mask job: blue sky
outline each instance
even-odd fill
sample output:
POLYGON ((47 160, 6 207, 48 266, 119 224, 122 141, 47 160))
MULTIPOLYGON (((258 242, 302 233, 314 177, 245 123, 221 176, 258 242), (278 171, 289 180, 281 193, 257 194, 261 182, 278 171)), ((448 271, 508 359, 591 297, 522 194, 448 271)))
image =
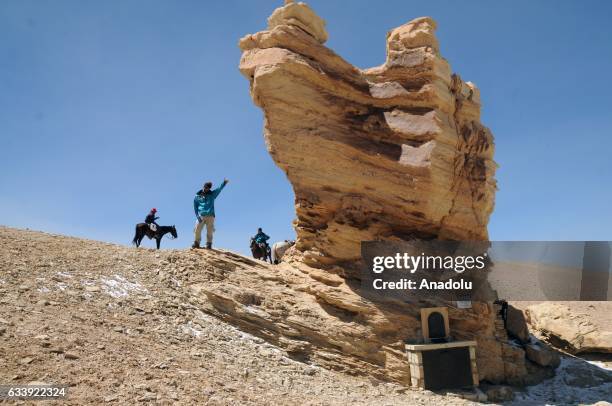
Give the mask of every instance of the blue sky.
MULTIPOLYGON (((251 103, 247 82, 237 70, 240 54, 237 43, 241 36, 264 29, 268 15, 283 1, 158 1, 154 0, 58 1, 2 0, 0 10, 0 224, 128 244, 133 235, 133 227, 153 206, 158 208, 162 224, 177 224, 179 240, 163 242, 164 247, 184 247, 192 243, 192 196, 206 179, 218 183, 226 176, 231 182, 217 200, 217 229, 215 245, 247 253, 249 236, 261 225, 276 240, 293 237, 293 196, 289 183, 267 154, 262 135, 262 112, 251 103)), ((538 1, 493 2, 489 1, 312 1, 308 3, 327 21, 330 40, 326 44, 359 68, 380 65, 384 60, 386 32, 418 16, 429 15, 437 20, 442 52, 457 73, 480 86, 484 106, 482 119, 496 135, 499 191, 489 229, 492 240, 612 240, 612 90, 611 1, 538 1)))

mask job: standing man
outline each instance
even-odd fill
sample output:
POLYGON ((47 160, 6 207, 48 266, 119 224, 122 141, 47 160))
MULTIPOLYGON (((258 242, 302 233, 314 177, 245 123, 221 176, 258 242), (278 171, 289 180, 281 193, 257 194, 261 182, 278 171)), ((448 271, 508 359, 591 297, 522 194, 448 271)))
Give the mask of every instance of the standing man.
POLYGON ((215 213, 214 206, 214 202, 221 191, 229 181, 226 178, 218 188, 211 190, 212 186, 212 182, 206 182, 203 186, 202 190, 198 191, 194 199, 194 209, 197 220, 194 231, 195 237, 192 248, 200 248, 201 235, 203 226, 206 226, 207 230, 207 239, 206 248, 212 248, 212 243, 214 228, 215 213))

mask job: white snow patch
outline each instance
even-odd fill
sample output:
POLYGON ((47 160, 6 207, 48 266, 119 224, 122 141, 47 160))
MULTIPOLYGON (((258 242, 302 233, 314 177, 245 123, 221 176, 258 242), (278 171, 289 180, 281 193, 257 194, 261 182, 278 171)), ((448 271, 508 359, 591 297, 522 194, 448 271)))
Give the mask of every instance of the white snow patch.
POLYGON ((190 320, 187 324, 183 325, 180 326, 181 331, 185 334, 191 335, 197 338, 199 338, 203 333, 204 332, 197 327, 199 326, 194 325, 190 320))
MULTIPOLYGON (((593 360, 586 360, 586 362, 602 369, 604 369, 608 371, 612 371, 612 363, 607 363, 599 361, 593 360)), ((611 397, 612 399, 612 394, 611 397)))
POLYGON ((56 275, 62 277, 67 278, 71 278, 74 276, 67 272, 57 272, 56 275))
POLYGON ((100 279, 102 283, 102 288, 105 293, 115 298, 127 297, 132 293, 144 294, 148 294, 148 290, 141 285, 137 282, 130 282, 125 278, 119 275, 115 275, 111 278, 101 277, 100 279))
POLYGON ((239 339, 243 341, 247 341, 252 342, 256 344, 262 344, 266 341, 249 333, 238 331, 239 339))

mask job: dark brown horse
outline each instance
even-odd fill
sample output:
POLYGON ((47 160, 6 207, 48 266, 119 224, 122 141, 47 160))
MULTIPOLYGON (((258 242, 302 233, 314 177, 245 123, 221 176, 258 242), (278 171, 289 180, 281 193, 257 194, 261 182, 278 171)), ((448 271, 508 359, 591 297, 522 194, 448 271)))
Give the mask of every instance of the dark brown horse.
POLYGON ((132 242, 137 247, 139 247, 143 239, 146 235, 150 239, 155 239, 156 243, 157 249, 159 249, 161 240, 165 234, 170 233, 173 238, 177 238, 177 232, 175 226, 158 226, 156 232, 152 231, 148 224, 144 223, 140 223, 136 225, 136 229, 134 238, 132 242))
POLYGON ((268 260, 272 264, 271 251, 268 245, 264 243, 259 243, 261 244, 256 243, 254 239, 251 239, 250 247, 252 254, 255 259, 262 259, 264 262, 268 260))

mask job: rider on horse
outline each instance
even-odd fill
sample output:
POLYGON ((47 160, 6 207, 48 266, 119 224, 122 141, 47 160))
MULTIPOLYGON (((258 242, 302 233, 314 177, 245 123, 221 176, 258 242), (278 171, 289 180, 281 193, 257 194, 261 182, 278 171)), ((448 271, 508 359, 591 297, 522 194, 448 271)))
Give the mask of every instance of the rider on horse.
POLYGON ((267 242, 268 241, 270 237, 262 231, 262 228, 258 228, 257 233, 253 238, 252 238, 254 242, 263 248, 265 248, 265 249, 267 253, 270 249, 270 248, 267 242))
POLYGON ((157 231, 158 223, 157 225, 156 220, 160 218, 156 216, 157 209, 153 207, 147 216, 146 215, 145 222, 150 228, 153 232, 157 231))
POLYGON ((270 237, 264 233, 261 228, 258 228, 258 232, 255 236, 251 237, 250 242, 251 249, 253 256, 257 259, 261 259, 262 257, 265 262, 269 258, 271 263, 271 250, 267 242, 270 237))

